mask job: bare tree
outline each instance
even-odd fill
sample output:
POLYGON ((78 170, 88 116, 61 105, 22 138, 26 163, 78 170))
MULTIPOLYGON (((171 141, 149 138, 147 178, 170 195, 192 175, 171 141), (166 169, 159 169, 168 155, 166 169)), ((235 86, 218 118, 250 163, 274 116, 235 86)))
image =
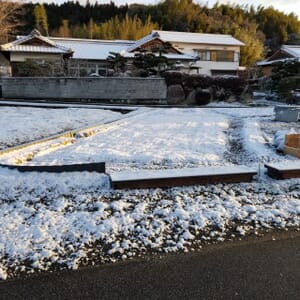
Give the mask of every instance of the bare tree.
POLYGON ((20 16, 22 12, 22 7, 23 3, 21 1, 5 0, 0 0, 0 42, 7 42, 10 35, 14 33, 17 27, 21 26, 21 21, 20 16))

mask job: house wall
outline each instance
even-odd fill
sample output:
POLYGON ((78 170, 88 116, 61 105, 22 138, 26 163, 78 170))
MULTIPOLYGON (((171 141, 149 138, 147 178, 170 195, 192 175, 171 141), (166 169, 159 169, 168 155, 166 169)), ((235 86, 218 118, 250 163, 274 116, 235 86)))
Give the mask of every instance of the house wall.
POLYGON ((35 60, 52 60, 54 61, 62 58, 60 54, 54 54, 32 53, 28 52, 24 53, 16 53, 12 52, 10 55, 10 61, 13 62, 24 62, 28 59, 35 60))
POLYGON ((213 75, 212 70, 219 71, 217 70, 224 71, 232 71, 232 73, 237 73, 239 67, 240 51, 240 47, 238 46, 213 45, 203 44, 204 45, 199 44, 185 43, 173 43, 174 46, 185 53, 193 55, 197 55, 197 50, 201 51, 203 50, 210 51, 214 50, 219 51, 234 51, 233 57, 233 61, 225 61, 203 60, 199 60, 193 65, 199 67, 199 74, 209 75, 213 75))
POLYGON ((57 78, 45 77, 43 78, 17 77, 11 78, 3 78, 1 83, 2 87, 3 98, 10 99, 91 99, 112 100, 150 100, 154 99, 161 100, 166 99, 167 91, 165 80, 161 78, 89 78, 85 77, 79 78, 57 78))
POLYGON ((108 67, 108 63, 104 60, 92 60, 76 59, 72 58, 68 60, 68 64, 69 76, 76 77, 82 77, 90 75, 92 73, 98 73, 99 75, 106 76, 106 70, 108 67))
POLYGON ((10 76, 11 76, 11 67, 8 60, 0 53, 0 77, 5 76, 3 77, 10 76))

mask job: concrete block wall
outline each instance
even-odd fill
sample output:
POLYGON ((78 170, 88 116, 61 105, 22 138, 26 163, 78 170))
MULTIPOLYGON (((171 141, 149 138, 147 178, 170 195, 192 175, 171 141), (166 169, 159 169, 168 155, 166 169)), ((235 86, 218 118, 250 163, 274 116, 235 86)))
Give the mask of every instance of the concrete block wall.
POLYGON ((116 78, 112 77, 98 78, 86 78, 88 77, 74 78, 28 77, 13 77, 11 78, 2 78, 0 83, 2 91, 2 97, 6 99, 70 99, 115 100, 165 100, 167 95, 167 87, 164 78, 116 78))
POLYGON ((275 119, 276 121, 285 122, 299 122, 300 120, 300 105, 279 105, 274 107, 276 108, 274 109, 275 113, 275 119))

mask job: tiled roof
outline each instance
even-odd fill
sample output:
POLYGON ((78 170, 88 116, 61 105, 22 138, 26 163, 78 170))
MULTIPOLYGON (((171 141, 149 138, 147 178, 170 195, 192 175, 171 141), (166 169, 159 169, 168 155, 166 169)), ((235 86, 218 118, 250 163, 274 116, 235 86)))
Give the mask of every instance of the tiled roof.
POLYGON ((131 52, 137 49, 141 46, 153 40, 158 39, 159 39, 159 35, 156 34, 152 32, 150 34, 138 40, 127 49, 128 52, 131 52))
POLYGON ((152 31, 152 34, 157 33, 160 37, 163 40, 173 43, 177 42, 184 43, 207 44, 218 45, 231 45, 242 46, 245 44, 230 35, 220 34, 209 34, 199 33, 181 32, 165 31, 161 31, 155 30, 157 31, 152 31))
MULTIPOLYGON (((51 37, 50 39, 55 42, 69 48, 73 49, 74 53, 72 58, 77 59, 105 60, 110 54, 110 52, 114 52, 119 53, 126 57, 133 57, 135 53, 130 53, 130 48, 131 50, 134 45, 134 49, 138 48, 135 41, 109 40, 94 40, 84 39, 62 38, 55 38, 51 37)), ((165 54, 163 55, 170 59, 187 60, 192 60, 196 57, 186 54, 165 54)))
POLYGON ((296 58, 300 58, 300 45, 284 45, 280 48, 284 51, 288 53, 294 57, 296 58))
POLYGON ((78 59, 105 60, 108 56, 110 52, 115 52, 117 53, 126 52, 127 48, 135 42, 133 41, 121 41, 117 40, 113 41, 101 40, 76 39, 70 38, 57 38, 51 37, 50 39, 54 42, 68 48, 70 48, 74 51, 73 58, 78 59))
POLYGON ((66 53, 66 51, 56 47, 43 47, 39 46, 23 45, 17 45, 7 48, 2 48, 3 51, 18 52, 25 52, 44 53, 52 53, 59 54, 57 53, 64 54, 66 53))
POLYGON ((41 35, 38 30, 33 30, 29 35, 20 37, 16 40, 10 43, 5 44, 0 46, 1 51, 20 52, 25 52, 46 53, 56 53, 67 54, 67 53, 71 54, 72 50, 71 49, 64 46, 56 43, 48 38, 41 35), (33 39, 35 38, 39 40, 45 44, 45 45, 35 45, 23 44, 33 39))
POLYGON ((273 55, 266 59, 266 60, 258 62, 257 63, 258 66, 265 66, 274 64, 287 61, 294 59, 296 59, 300 60, 300 45, 282 45, 280 49, 276 51, 273 55), (288 57, 275 58, 276 56, 279 52, 284 53, 286 53, 288 57))
POLYGON ((199 44, 222 45, 227 45, 242 46, 245 44, 230 35, 218 34, 207 34, 199 33, 179 32, 167 31, 153 30, 150 34, 139 40, 127 50, 131 51, 150 41, 158 38, 165 42, 176 43, 184 43, 199 44))

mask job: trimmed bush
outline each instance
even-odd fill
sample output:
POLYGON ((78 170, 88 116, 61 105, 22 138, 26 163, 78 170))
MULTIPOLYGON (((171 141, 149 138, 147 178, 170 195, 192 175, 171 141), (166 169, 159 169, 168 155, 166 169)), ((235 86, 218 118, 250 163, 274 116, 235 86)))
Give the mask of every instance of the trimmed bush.
POLYGON ((278 85, 278 92, 281 98, 288 100, 288 99, 291 95, 291 91, 295 89, 299 89, 300 87, 300 76, 291 76, 293 77, 288 77, 281 79, 278 85))
POLYGON ((209 91, 205 90, 197 90, 195 96, 195 100, 197 105, 205 105, 209 104, 211 97, 211 95, 209 91))

